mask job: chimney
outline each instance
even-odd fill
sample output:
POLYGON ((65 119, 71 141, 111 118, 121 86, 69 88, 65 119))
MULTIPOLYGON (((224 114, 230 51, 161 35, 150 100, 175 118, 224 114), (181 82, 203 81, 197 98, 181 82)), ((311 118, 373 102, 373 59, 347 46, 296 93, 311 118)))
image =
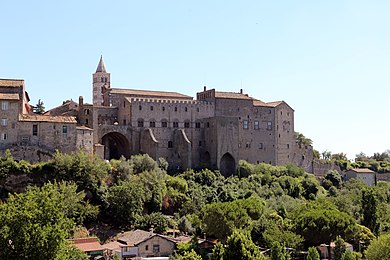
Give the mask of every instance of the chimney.
POLYGON ((79 106, 81 106, 82 108, 83 104, 83 96, 79 96, 79 106))
POLYGON ((205 87, 204 85, 204 91, 208 90, 207 89, 206 85, 205 87))
POLYGON ((240 94, 243 94, 243 89, 240 89, 240 94))

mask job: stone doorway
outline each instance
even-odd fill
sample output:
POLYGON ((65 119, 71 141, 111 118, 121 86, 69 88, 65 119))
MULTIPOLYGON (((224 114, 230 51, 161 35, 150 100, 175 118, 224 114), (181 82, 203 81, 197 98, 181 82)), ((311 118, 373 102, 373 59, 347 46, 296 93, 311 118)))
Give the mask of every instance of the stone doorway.
POLYGON ((108 160, 115 159, 119 159, 122 155, 126 158, 130 158, 130 144, 128 140, 125 136, 120 133, 116 132, 112 132, 105 134, 102 138, 102 143, 104 146, 104 159, 108 160))
POLYGON ((232 176, 236 171, 236 165, 235 160, 231 154, 229 153, 225 153, 222 157, 220 161, 220 171, 223 176, 228 177, 232 176))

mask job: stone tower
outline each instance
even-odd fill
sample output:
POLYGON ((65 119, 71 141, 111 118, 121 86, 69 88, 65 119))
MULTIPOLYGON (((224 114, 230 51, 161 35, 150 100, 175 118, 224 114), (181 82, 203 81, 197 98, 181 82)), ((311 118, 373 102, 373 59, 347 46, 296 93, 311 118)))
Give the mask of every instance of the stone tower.
POLYGON ((105 88, 110 88, 110 73, 107 73, 106 70, 104 62, 102 57, 101 55, 100 60, 95 73, 93 75, 93 97, 92 95, 93 101, 93 105, 96 106, 101 106, 103 103, 103 92, 105 88))

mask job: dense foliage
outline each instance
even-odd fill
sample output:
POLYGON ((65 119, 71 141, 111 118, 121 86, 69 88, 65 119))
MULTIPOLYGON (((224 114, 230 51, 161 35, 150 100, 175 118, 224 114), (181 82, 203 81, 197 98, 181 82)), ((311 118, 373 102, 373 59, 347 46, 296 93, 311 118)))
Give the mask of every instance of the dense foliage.
MULTIPOLYGON (((363 251, 372 252, 371 241, 377 236, 390 231, 390 183, 380 182, 374 187, 368 187, 360 180, 343 181, 339 173, 331 171, 321 184, 314 175, 294 166, 273 166, 266 164, 251 164, 240 160, 236 176, 225 178, 218 172, 205 169, 197 171, 190 169, 177 174, 169 174, 166 160, 155 161, 146 154, 106 162, 81 152, 70 154, 56 153, 51 161, 34 164, 14 160, 8 151, 5 157, 0 158, 0 196, 3 201, 0 205, 0 221, 4 223, 0 230, 1 258, 17 259, 15 253, 29 258, 52 259, 71 258, 78 253, 67 245, 66 239, 71 237, 75 226, 95 227, 98 223, 121 229, 140 228, 146 230, 152 228, 159 233, 163 233, 169 228, 178 229, 185 234, 215 238, 220 241, 214 249, 213 259, 229 259, 240 256, 236 259, 260 259, 259 248, 270 249, 269 254, 288 259, 297 250, 306 250, 310 247, 334 241, 338 236, 363 251), (10 184, 9 179, 26 179, 23 183, 10 184), (18 193, 22 185, 30 185, 24 192, 18 193)), ((196 241, 189 245, 180 247, 173 259, 206 259, 207 253, 200 249, 196 241)), ((316 259, 315 251, 310 248, 310 258, 316 259)), ((351 254, 346 251, 340 256, 346 259, 351 254)))

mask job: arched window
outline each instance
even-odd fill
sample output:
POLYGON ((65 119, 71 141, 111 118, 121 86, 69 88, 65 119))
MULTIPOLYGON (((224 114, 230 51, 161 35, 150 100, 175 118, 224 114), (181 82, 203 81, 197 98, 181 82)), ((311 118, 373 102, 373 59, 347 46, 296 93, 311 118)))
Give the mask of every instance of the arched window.
POLYGON ((173 142, 172 141, 168 141, 168 148, 173 148, 173 142))
POLYGON ((138 119, 137 121, 138 127, 144 127, 144 120, 142 119, 138 119))
POLYGON ((168 123, 166 119, 162 119, 161 123, 161 127, 164 128, 168 127, 168 123))

